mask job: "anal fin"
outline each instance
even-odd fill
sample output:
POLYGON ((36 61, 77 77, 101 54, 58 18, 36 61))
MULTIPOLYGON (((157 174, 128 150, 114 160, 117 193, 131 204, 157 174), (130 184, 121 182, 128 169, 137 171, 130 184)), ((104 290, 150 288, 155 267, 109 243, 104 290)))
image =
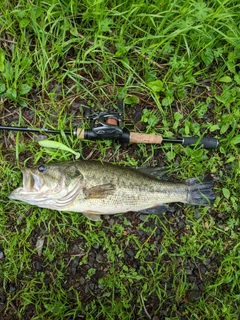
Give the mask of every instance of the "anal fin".
POLYGON ((166 204, 162 204, 157 206, 156 206, 142 210, 141 209, 141 213, 146 214, 160 214, 167 211, 168 210, 168 206, 166 204))

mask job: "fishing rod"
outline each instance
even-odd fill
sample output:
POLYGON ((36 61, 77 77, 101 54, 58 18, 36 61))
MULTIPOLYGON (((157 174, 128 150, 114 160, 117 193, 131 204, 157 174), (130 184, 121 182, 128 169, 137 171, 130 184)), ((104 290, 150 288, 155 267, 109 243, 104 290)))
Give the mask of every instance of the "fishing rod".
MULTIPOLYGON (((100 112, 94 115, 90 115, 89 108, 86 114, 86 119, 92 119, 92 128, 90 129, 78 128, 74 131, 66 130, 62 130, 66 135, 74 134, 73 135, 82 140, 114 140, 118 141, 122 143, 133 143, 156 144, 167 143, 182 144, 183 146, 194 145, 202 145, 206 149, 214 149, 218 147, 219 141, 215 138, 207 138, 205 137, 201 139, 198 137, 184 137, 180 139, 170 138, 164 138, 160 135, 141 133, 128 131, 123 125, 122 114, 121 112, 100 112)), ((50 129, 42 128, 34 128, 14 126, 0 126, 0 131, 2 130, 22 132, 39 133, 57 134, 61 134, 62 131, 50 129)))

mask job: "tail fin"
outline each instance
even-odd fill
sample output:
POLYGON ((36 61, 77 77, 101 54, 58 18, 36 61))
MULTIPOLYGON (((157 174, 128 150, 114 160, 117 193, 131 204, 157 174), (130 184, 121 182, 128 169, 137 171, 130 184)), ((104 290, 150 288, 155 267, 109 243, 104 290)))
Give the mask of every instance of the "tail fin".
POLYGON ((196 205, 200 205, 205 206, 213 204, 214 200, 216 197, 212 189, 213 189, 214 181, 211 175, 206 175, 202 181, 200 180, 202 179, 191 178, 186 181, 188 188, 188 192, 187 203, 190 203, 196 205))

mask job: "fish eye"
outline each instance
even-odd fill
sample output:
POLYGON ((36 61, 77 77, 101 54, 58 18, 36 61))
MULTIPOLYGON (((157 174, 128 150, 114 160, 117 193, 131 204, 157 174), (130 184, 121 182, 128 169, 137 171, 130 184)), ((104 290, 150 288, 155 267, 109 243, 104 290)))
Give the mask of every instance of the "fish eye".
POLYGON ((41 165, 38 167, 38 171, 41 172, 47 171, 46 170, 46 166, 45 165, 41 165))

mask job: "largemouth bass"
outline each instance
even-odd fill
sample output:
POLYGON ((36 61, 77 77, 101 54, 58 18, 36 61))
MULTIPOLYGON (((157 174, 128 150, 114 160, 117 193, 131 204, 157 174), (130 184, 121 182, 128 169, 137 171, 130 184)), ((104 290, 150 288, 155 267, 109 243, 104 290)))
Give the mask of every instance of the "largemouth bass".
POLYGON ((210 205, 215 198, 213 191, 213 179, 206 179, 200 183, 199 179, 192 178, 182 183, 162 181, 151 175, 144 173, 140 170, 94 161, 87 161, 81 160, 78 161, 39 165, 32 168, 26 168, 22 170, 23 178, 23 186, 16 189, 9 196, 10 199, 20 200, 39 207, 63 211, 81 212, 88 218, 95 221, 101 220, 99 215, 120 213, 132 211, 150 214, 156 214, 161 213, 167 210, 167 203, 177 202, 188 203, 195 205, 210 205))

